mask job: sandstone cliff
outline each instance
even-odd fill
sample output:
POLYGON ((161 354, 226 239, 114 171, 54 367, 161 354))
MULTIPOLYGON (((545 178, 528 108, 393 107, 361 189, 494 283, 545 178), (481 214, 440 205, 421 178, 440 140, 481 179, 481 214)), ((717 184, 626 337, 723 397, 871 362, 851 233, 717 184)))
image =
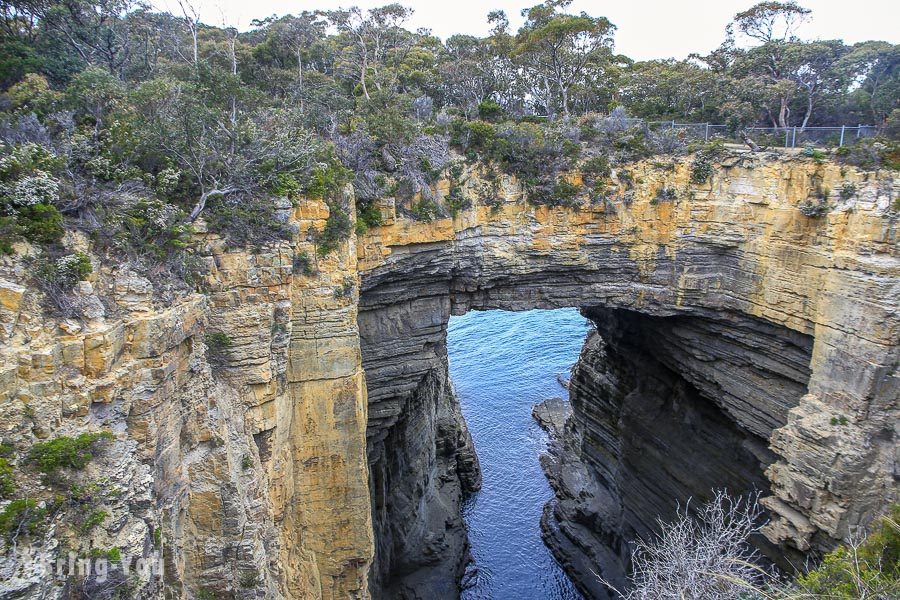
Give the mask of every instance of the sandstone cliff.
MULTIPOLYGON (((690 161, 637 164, 613 178, 605 201, 572 209, 529 206, 514 178, 503 178, 496 199, 430 223, 411 221, 392 198, 380 203, 385 223, 316 262, 317 273, 304 274, 299 258, 316 256, 307 231, 323 227, 328 208, 315 200, 281 210, 297 231, 293 241, 256 252, 230 248, 213 235, 205 235, 201 255, 208 268, 202 292, 163 302, 154 297, 150 282, 120 269, 98 268, 80 294, 95 307, 86 322, 59 322, 45 315, 20 259, 3 259, 0 287, 0 434, 21 454, 36 440, 88 430, 112 429, 117 439, 77 478, 108 481, 97 503, 110 515, 87 535, 72 534, 62 513, 16 552, 120 548, 124 556, 163 555, 166 577, 135 582, 136 594, 198 597, 205 592, 237 597, 350 598, 453 594, 467 553, 459 500, 479 485, 477 461, 446 377, 446 324, 450 314, 472 309, 583 306, 599 325, 573 378, 574 457, 603 505, 567 506, 565 492, 546 520, 573 546, 593 535, 615 549, 649 524, 669 493, 690 494, 699 483, 662 482, 648 492, 624 474, 653 472, 648 463, 634 460, 684 432, 728 451, 714 461, 688 444, 678 449, 710 484, 766 487, 772 520, 765 533, 771 542, 807 551, 845 538, 896 496, 899 267, 892 177, 798 158, 748 156, 699 185, 690 182, 690 161), (807 216, 799 209, 824 188, 837 189, 853 183, 853 195, 831 194, 825 215, 807 216), (227 334, 228 348, 208 348, 211 332, 227 334), (645 431, 648 415, 666 427, 645 431)), ((3 593, 39 597, 43 587, 63 592, 8 551, 2 562, 3 593)), ((14 459, 20 486, 39 497, 53 492, 32 487, 14 459)), ((462 187, 475 197, 482 186, 476 168, 462 187)), ((69 243, 89 247, 74 235, 69 243)))

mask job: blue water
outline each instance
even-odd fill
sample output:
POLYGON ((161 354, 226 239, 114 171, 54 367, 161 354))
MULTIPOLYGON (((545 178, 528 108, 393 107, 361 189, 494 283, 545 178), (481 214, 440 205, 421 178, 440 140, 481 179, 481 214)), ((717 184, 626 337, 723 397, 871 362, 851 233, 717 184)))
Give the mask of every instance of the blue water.
POLYGON ((543 507, 553 494, 541 470, 538 457, 547 445, 546 436, 531 417, 533 405, 552 396, 566 397, 566 391, 557 382, 557 373, 568 377, 570 368, 577 358, 588 329, 587 322, 574 308, 549 311, 509 312, 502 311, 474 312, 450 319, 448 337, 451 376, 478 453, 483 474, 483 488, 468 501, 464 509, 474 560, 473 585, 463 593, 463 600, 577 600, 581 598, 540 538, 540 519, 543 507))

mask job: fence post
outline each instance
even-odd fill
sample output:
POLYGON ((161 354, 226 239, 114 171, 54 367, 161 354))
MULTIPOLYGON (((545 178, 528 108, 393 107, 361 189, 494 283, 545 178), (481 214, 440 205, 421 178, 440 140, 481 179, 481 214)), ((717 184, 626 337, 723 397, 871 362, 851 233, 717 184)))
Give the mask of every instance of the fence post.
POLYGON ((671 122, 671 129, 673 129, 674 131, 675 125, 675 121, 674 118, 671 122))
POLYGON ((787 128, 785 128, 785 138, 784 145, 785 149, 790 147, 789 140, 790 130, 787 128))
POLYGON ((858 124, 857 129, 857 138, 858 140, 861 136, 861 131, 862 125, 860 124, 858 124))
POLYGON ((792 143, 791 147, 794 148, 796 147, 796 138, 797 128, 798 127, 794 126, 793 131, 792 143))
POLYGON ((839 147, 843 146, 845 131, 846 126, 842 124, 841 129, 841 131, 839 143, 839 147))
POLYGON ((708 143, 709 137, 709 130, 710 124, 707 122, 705 125, 705 141, 707 141, 708 143))

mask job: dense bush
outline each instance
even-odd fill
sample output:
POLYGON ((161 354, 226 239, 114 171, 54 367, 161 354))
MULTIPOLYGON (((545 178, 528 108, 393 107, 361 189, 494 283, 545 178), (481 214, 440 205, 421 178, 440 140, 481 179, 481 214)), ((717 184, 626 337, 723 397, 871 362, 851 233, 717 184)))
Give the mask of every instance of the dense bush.
POLYGON ((0 499, 8 498, 15 492, 16 488, 15 482, 13 474, 13 469, 6 458, 0 456, 0 499))
POLYGON ((864 169, 872 170, 883 168, 894 170, 900 169, 900 142, 894 140, 872 139, 863 139, 855 144, 835 149, 835 155, 841 163, 855 166, 864 169))
POLYGON ((12 500, 0 514, 0 533, 8 539, 13 539, 23 534, 32 535, 39 533, 45 522, 48 512, 46 508, 39 507, 36 501, 30 498, 12 500))
POLYGON ((356 230, 358 234, 364 234, 368 229, 380 226, 382 223, 382 217, 380 211, 372 200, 367 202, 357 202, 356 206, 357 212, 357 219, 356 230))
POLYGON ((317 246, 317 253, 321 256, 326 256, 338 248, 341 242, 349 236, 354 226, 346 209, 337 201, 333 201, 329 203, 329 215, 322 231, 315 234, 314 239, 317 246))
POLYGON ((900 598, 900 504, 894 504, 889 515, 879 518, 871 527, 868 536, 862 541, 842 546, 827 555, 819 566, 798 579, 798 586, 803 593, 842 600, 865 598, 900 598))
POLYGON ((211 365, 220 366, 227 363, 228 353, 233 344, 233 340, 230 336, 223 332, 211 332, 206 335, 204 340, 207 347, 208 355, 211 365))
POLYGON ((52 474, 62 468, 78 470, 84 469, 93 458, 96 452, 102 448, 104 444, 114 439, 113 433, 107 431, 99 432, 86 432, 74 437, 61 436, 46 442, 35 443, 29 450, 26 461, 36 466, 39 471, 46 474, 52 474))

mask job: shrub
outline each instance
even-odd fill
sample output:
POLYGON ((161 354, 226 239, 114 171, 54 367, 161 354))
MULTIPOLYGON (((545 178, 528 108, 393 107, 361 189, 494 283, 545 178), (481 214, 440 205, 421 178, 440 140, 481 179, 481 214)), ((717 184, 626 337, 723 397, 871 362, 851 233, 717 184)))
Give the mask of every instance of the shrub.
POLYGON ((850 182, 845 182, 839 191, 840 198, 844 200, 848 200, 856 196, 858 191, 857 187, 854 183, 850 182))
POLYGON ((39 531, 43 524, 48 512, 46 508, 39 508, 35 500, 29 498, 12 500, 0 514, 0 532, 9 539, 13 539, 22 532, 33 535, 39 531))
POLYGON ((580 169, 583 174, 592 178, 608 178, 611 174, 611 169, 608 158, 602 155, 598 155, 590 158, 584 161, 581 166, 580 169))
POLYGON ((798 585, 802 591, 815 597, 825 597, 839 599, 874 598, 900 598, 900 504, 893 504, 889 515, 876 520, 868 535, 864 540, 845 545, 828 554, 817 568, 798 578, 798 585))
POLYGON ((96 509, 90 512, 81 524, 79 528, 82 533, 87 533, 104 522, 108 516, 108 513, 102 510, 96 509))
POLYGON ((580 204, 578 200, 579 187, 560 177, 554 186, 548 203, 552 206, 557 206, 574 207, 580 204))
POLYGON ((325 162, 320 163, 318 168, 314 170, 302 186, 302 193, 311 198, 328 200, 335 197, 341 189, 349 180, 349 171, 340 164, 335 157, 329 156, 325 162))
POLYGON ((81 471, 94 458, 94 454, 106 443, 114 439, 113 433, 107 431, 87 432, 80 434, 74 438, 62 436, 46 442, 35 443, 30 449, 27 456, 27 462, 35 465, 40 472, 47 474, 55 473, 59 468, 68 468, 81 471))
POLYGON ((659 531, 653 539, 637 541, 632 557, 634 587, 620 596, 628 600, 650 599, 669 600, 692 598, 707 600, 734 600, 765 581, 765 572, 754 564, 757 559, 757 553, 749 548, 746 541, 759 530, 758 523, 761 511, 757 503, 758 495, 735 499, 731 498, 723 491, 717 491, 713 500, 697 509, 695 518, 690 514, 689 507, 680 508, 674 522, 657 521, 659 531))
POLYGON ((90 555, 91 558, 105 558, 111 562, 121 562, 121 552, 119 548, 115 547, 105 551, 98 548, 92 548, 90 555))
POLYGON ((502 119, 504 115, 503 108, 498 103, 491 99, 487 99, 478 104, 478 110, 479 118, 485 121, 498 121, 502 119))
POLYGON ((11 202, 16 206, 23 207, 38 204, 54 205, 59 201, 59 182, 48 173, 37 169, 33 174, 22 178, 13 185, 10 196, 11 202))
MULTIPOLYGON (((209 204, 204 215, 210 229, 219 233, 232 244, 239 247, 256 246, 280 240, 289 240, 292 235, 291 229, 276 217, 274 203, 268 198, 249 198, 233 196, 228 198, 220 198, 209 204)), ((189 237, 181 240, 181 230, 171 230, 176 235, 172 241, 179 244, 189 244, 189 237)))
POLYGON ((489 150, 496 138, 496 129, 492 124, 482 121, 473 121, 466 124, 467 135, 466 146, 477 149, 489 150))
POLYGON ((451 185, 447 195, 444 197, 444 201, 451 215, 455 217, 461 210, 465 210, 471 208, 472 204, 471 200, 466 195, 463 191, 462 187, 458 185, 451 185))
POLYGON ((313 276, 316 272, 315 264, 309 254, 305 252, 300 252, 294 256, 293 263, 293 273, 299 273, 305 276, 313 276))
POLYGON ((651 200, 651 204, 656 204, 660 202, 670 202, 675 200, 678 196, 677 190, 673 187, 667 186, 663 186, 657 190, 655 197, 651 200))
POLYGON ((12 466, 9 463, 6 458, 0 457, 0 498, 8 498, 15 492, 16 488, 14 479, 12 466))
POLYGON ((358 234, 362 234, 371 228, 380 226, 382 223, 382 217, 380 211, 373 201, 357 202, 357 223, 356 230, 358 234))
POLYGON ((81 252, 63 256, 52 262, 46 262, 38 269, 37 273, 44 283, 51 283, 66 291, 71 290, 77 282, 85 279, 93 271, 90 258, 81 252))
POLYGON ((156 262, 174 263, 182 256, 192 241, 193 228, 185 222, 187 214, 178 207, 158 200, 142 198, 119 207, 100 207, 103 226, 98 233, 97 240, 139 260, 149 257, 156 262))
POLYGON ((808 199, 799 205, 798 208, 802 214, 810 218, 818 218, 826 215, 829 211, 829 207, 826 196, 819 195, 818 197, 808 199))
POLYGON ((811 146, 807 146, 800 152, 803 156, 811 158, 817 162, 820 162, 826 158, 826 153, 819 149, 815 148, 811 146))
POLYGON ((352 229, 352 225, 350 218, 345 209, 336 202, 329 203, 330 212, 323 230, 315 235, 315 240, 317 244, 317 253, 321 256, 326 256, 338 248, 341 242, 349 237, 352 229))
POLYGON ((227 362, 228 354, 228 350, 233 346, 233 341, 231 337, 222 332, 212 332, 205 335, 205 341, 207 346, 208 354, 210 362, 215 365, 220 365, 227 362))
POLYGON ((16 212, 16 220, 21 230, 22 237, 29 241, 42 244, 52 244, 62 239, 64 232, 62 214, 55 206, 41 203, 19 207, 16 212))
POLYGON ((865 170, 873 170, 884 168, 896 170, 900 168, 900 141, 875 138, 865 138, 851 146, 844 146, 837 149, 836 154, 837 160, 844 164, 855 166, 865 170))
POLYGON ((690 182, 696 184, 702 184, 706 182, 711 178, 713 171, 713 166, 710 157, 704 153, 698 153, 695 157, 691 165, 690 182))
POLYGON ((240 575, 239 581, 239 585, 241 588, 248 589, 256 587, 259 585, 259 577, 257 571, 246 571, 240 575))
POLYGON ((424 198, 412 205, 411 210, 412 216, 417 220, 428 222, 432 221, 440 216, 440 209, 434 201, 426 198, 424 198))
POLYGON ((22 232, 21 228, 17 223, 15 217, 9 216, 0 216, 0 255, 10 255, 14 254, 13 244, 22 238, 22 232))

